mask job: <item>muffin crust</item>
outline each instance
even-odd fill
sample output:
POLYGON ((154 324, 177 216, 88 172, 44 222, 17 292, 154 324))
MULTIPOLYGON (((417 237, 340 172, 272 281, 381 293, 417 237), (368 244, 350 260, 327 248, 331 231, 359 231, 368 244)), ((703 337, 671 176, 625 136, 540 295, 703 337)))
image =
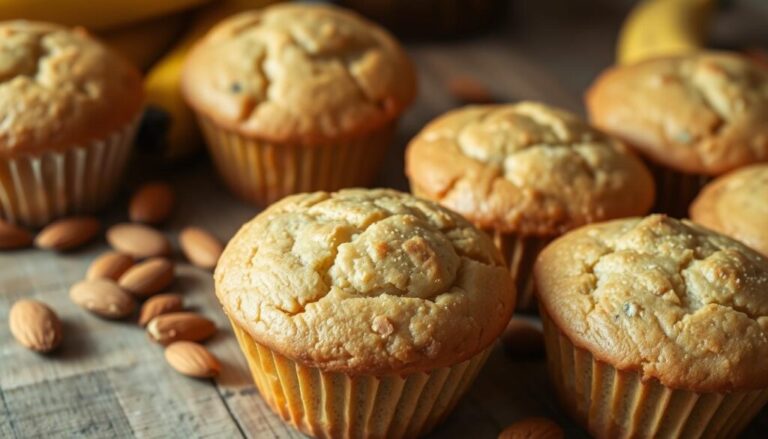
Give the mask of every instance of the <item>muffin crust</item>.
POLYGON ((497 250, 489 239, 460 216, 429 202, 391 190, 345 190, 332 194, 321 192, 291 196, 277 203, 242 227, 224 251, 215 273, 216 292, 227 314, 261 344, 305 365, 329 371, 369 374, 407 373, 451 365, 469 358, 491 344, 505 327, 514 306, 514 288, 497 250))
POLYGON ((53 24, 24 21, 0 22, 0 156, 13 156, 19 154, 35 154, 50 150, 60 150, 104 137, 132 121, 140 112, 143 96, 143 88, 139 72, 125 60, 88 36, 82 28, 72 30, 53 24))
POLYGON ((679 221, 660 215, 653 215, 643 219, 635 218, 585 226, 560 238, 542 252, 535 267, 538 301, 562 331, 573 343, 621 370, 636 370, 646 379, 656 378, 667 387, 701 392, 758 389, 768 387, 768 260, 740 243, 685 221, 679 221))
POLYGON ((533 102, 525 102, 512 105, 471 106, 449 112, 427 125, 409 144, 406 154, 406 171, 415 194, 434 200, 461 213, 480 227, 526 235, 552 236, 590 222, 606 219, 644 214, 653 203, 654 187, 652 178, 639 159, 620 143, 594 130, 573 114, 533 102))
POLYGON ((392 123, 415 96, 415 72, 405 52, 386 31, 357 15, 332 6, 284 4, 239 14, 217 25, 190 53, 184 69, 182 84, 183 93, 190 104, 218 124, 241 134, 276 142, 313 142, 361 135, 392 123))
POLYGON ((690 215, 693 221, 711 229, 736 239, 746 244, 768 257, 768 164, 762 164, 739 169, 717 179, 705 187, 691 206, 690 215))
POLYGON ((627 141, 655 162, 682 172, 707 175, 719 175, 736 168, 756 162, 768 160, 768 70, 762 69, 741 56, 722 52, 705 52, 696 54, 654 59, 628 66, 615 67, 602 74, 587 92, 586 101, 591 120, 596 126, 627 141))

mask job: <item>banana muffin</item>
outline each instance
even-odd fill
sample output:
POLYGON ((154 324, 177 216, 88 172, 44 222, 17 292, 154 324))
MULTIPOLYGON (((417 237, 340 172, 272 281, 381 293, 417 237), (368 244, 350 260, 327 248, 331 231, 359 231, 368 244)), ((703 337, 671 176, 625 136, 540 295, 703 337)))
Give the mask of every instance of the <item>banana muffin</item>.
POLYGON ((556 390, 564 406, 594 437, 670 437, 735 437, 768 400, 768 259, 741 243, 690 223, 659 215, 588 225, 555 240, 540 256, 535 265, 536 292, 543 322, 549 370, 556 390))
POLYGON ((514 308, 514 287, 500 255, 488 237, 457 214, 431 203, 396 191, 351 189, 333 193, 319 192, 290 196, 273 205, 243 226, 227 246, 214 273, 216 293, 234 329, 262 396, 273 410, 304 433, 319 437, 416 437, 432 428, 449 413, 483 364, 494 341, 503 330, 514 308))
POLYGON ((58 25, 20 20, 0 22, 0 219, 31 226, 41 226, 60 216, 97 210, 110 200, 118 186, 130 153, 135 131, 142 108, 143 88, 141 77, 137 69, 80 29, 69 29, 58 25))
POLYGON ((518 104, 470 106, 447 113, 429 124, 411 141, 406 152, 406 171, 413 193, 435 201, 462 214, 479 227, 491 233, 506 259, 518 290, 518 308, 527 309, 532 305, 532 266, 539 251, 557 236, 580 225, 603 220, 645 214, 652 205, 654 189, 652 177, 640 160, 618 141, 600 133, 571 113, 535 102, 524 102, 518 104))
POLYGON ((613 67, 598 77, 585 96, 592 124, 626 141, 646 158, 655 174, 658 188, 656 210, 676 216, 685 216, 690 203, 704 184, 710 179, 742 166, 768 160, 768 72, 741 55, 719 52, 704 52, 649 60, 634 65, 613 67))
POLYGON ((186 100, 197 114, 216 164, 227 185, 243 199, 266 204, 291 193, 366 185, 372 181, 387 148, 392 141, 398 118, 414 98, 416 87, 415 72, 405 52, 386 31, 351 12, 328 5, 283 4, 235 15, 218 24, 191 50, 183 69, 182 90, 186 100))
POLYGON ((690 216, 693 221, 706 227, 741 241, 764 255, 768 258, 768 164, 759 164, 740 169, 718 178, 703 188, 701 192, 691 205, 690 216))

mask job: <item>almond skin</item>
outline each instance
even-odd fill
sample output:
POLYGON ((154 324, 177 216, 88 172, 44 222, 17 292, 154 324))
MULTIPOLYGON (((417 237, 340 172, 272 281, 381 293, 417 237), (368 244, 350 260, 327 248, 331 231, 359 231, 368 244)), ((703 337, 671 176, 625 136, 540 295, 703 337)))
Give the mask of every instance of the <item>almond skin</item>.
POLYGON ((562 439, 565 437, 564 432, 559 425, 553 421, 543 417, 532 417, 516 422, 505 429, 499 434, 498 439, 562 439))
POLYGON ((107 234, 107 240, 111 247, 118 251, 129 255, 136 259, 145 259, 150 257, 163 256, 167 256, 170 252, 170 244, 166 237, 160 232, 147 226, 139 224, 124 223, 115 225, 108 229, 107 234))
POLYGON ((155 225, 165 222, 170 216, 174 207, 175 199, 174 192, 168 183, 158 182, 144 184, 135 192, 130 201, 129 208, 129 218, 134 222, 138 222, 155 225))
POLYGON ((91 264, 86 274, 86 279, 90 280, 94 279, 103 278, 110 279, 116 281, 130 268, 134 265, 134 261, 132 257, 126 254, 115 251, 111 251, 103 254, 96 258, 91 264))
POLYGON ((160 294, 152 297, 145 302, 141 308, 138 323, 140 326, 145 327, 151 320, 160 315, 174 312, 181 311, 183 307, 183 301, 181 295, 173 293, 169 293, 165 294, 160 294))
POLYGON ((182 374, 193 377, 202 378, 212 377, 218 375, 221 369, 219 361, 204 347, 198 343, 187 341, 178 341, 169 345, 165 350, 164 355, 166 360, 173 369, 182 374))
POLYGON ((207 339, 214 335, 216 331, 215 324, 210 320, 196 313, 188 312, 177 312, 159 315, 150 321, 147 326, 147 332, 151 339, 159 344, 166 345, 176 341, 202 341, 207 339))
POLYGON ((91 280, 84 280, 72 286, 70 290, 70 298, 74 303, 91 312, 99 316, 110 319, 119 319, 124 318, 132 314, 135 309, 136 304, 131 295, 120 288, 114 281, 107 279, 95 279, 91 280))
POLYGON ((62 342, 62 324, 56 313, 46 305, 38 301, 23 299, 14 303, 9 313, 9 325, 11 333, 20 344, 29 349, 38 352, 48 352, 54 349, 62 342))
POLYGON ((174 264, 168 259, 157 257, 153 257, 135 265, 126 271, 120 278, 118 282, 119 286, 136 297, 141 298, 146 298, 162 291, 172 284, 174 280, 175 274, 174 264))
POLYGON ((198 227, 186 227, 181 232, 179 236, 179 243, 182 251, 188 260, 195 266, 206 269, 214 269, 223 250, 223 245, 217 238, 207 231, 198 227))
POLYGON ((101 228, 101 224, 97 219, 92 217, 83 216, 81 217, 72 217, 58 220, 44 227, 38 234, 35 239, 35 244, 38 248, 60 251, 67 251, 85 245, 96 237, 101 228))
POLYGON ((33 241, 33 235, 27 230, 4 221, 0 220, 0 250, 7 250, 23 248, 31 245, 33 241))

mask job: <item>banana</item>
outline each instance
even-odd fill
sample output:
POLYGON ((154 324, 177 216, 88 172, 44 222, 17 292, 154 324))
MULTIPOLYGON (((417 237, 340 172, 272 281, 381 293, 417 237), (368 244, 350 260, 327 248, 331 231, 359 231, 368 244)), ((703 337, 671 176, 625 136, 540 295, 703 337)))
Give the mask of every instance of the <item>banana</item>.
POLYGON ((714 6, 715 0, 643 0, 631 12, 621 28, 616 56, 619 64, 629 64, 652 57, 683 53, 701 49, 705 42, 714 6))
POLYGON ((203 4, 210 0, 0 0, 0 20, 21 19, 48 21, 73 26, 83 26, 92 30, 104 30, 163 16, 176 12, 189 9, 203 4))
POLYGON ((194 115, 183 100, 180 90, 181 72, 186 54, 196 41, 221 19, 236 12, 266 6, 278 0, 226 0, 201 11, 194 25, 178 44, 152 67, 145 78, 145 90, 148 107, 138 140, 140 147, 169 159, 180 158, 198 150, 202 143, 194 115))
POLYGON ((118 29, 101 32, 98 36, 107 44, 133 62, 136 66, 145 71, 156 61, 161 57, 183 30, 187 14, 175 14, 154 19, 134 25, 118 29))

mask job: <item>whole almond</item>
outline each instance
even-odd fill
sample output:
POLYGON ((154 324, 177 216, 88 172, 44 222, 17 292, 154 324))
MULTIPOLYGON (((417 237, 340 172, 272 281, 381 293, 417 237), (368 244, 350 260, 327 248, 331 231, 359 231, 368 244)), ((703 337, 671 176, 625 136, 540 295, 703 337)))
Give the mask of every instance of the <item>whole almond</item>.
POLYGON ((174 293, 167 293, 165 294, 160 294, 152 297, 145 302, 141 308, 138 323, 140 326, 145 327, 151 320, 160 315, 180 311, 183 306, 182 296, 174 293))
POLYGON ((505 429, 499 434, 498 439, 562 439, 565 437, 564 432, 560 426, 554 422, 546 418, 540 417, 530 417, 514 423, 505 429))
POLYGON ((159 257, 153 257, 135 265, 128 269, 118 280, 118 285, 125 290, 139 298, 145 298, 160 292, 170 286, 174 279, 174 265, 170 260, 159 257))
POLYGON ((0 250, 5 250, 16 249, 30 246, 33 242, 33 238, 31 233, 25 229, 14 225, 4 221, 0 220, 0 250))
POLYGON ((450 93, 459 101, 466 104, 488 104, 494 101, 492 94, 485 85, 478 80, 470 76, 462 76, 454 76, 448 80, 447 87, 450 93))
POLYGON ((31 350, 39 352, 48 352, 56 348, 62 340, 62 324, 56 313, 45 304, 34 300, 23 299, 14 303, 9 313, 9 324, 11 333, 20 344, 31 350))
POLYGON ((74 303, 91 312, 102 317, 112 319, 119 319, 129 316, 135 310, 136 304, 131 295, 120 288, 114 281, 107 279, 94 279, 92 280, 84 280, 72 286, 70 290, 70 298, 74 303))
POLYGON ((107 234, 107 240, 113 249, 129 255, 137 259, 143 259, 156 256, 167 256, 170 252, 170 245, 167 239, 163 234, 156 230, 147 226, 139 224, 123 223, 115 225, 108 229, 107 234))
POLYGON ((215 324, 210 320, 196 313, 188 312, 177 312, 159 315, 150 321, 147 326, 147 331, 151 339, 159 344, 166 345, 176 341, 202 341, 207 339, 214 335, 216 331, 215 324))
POLYGON ((165 350, 164 355, 166 360, 173 369, 182 374, 193 377, 201 378, 212 377, 218 375, 221 369, 219 361, 203 346, 197 343, 188 341, 178 341, 169 345, 165 350))
POLYGON ((108 278, 117 282, 121 275, 134 265, 134 261, 132 257, 126 254, 115 251, 111 251, 102 254, 92 262, 86 274, 86 279, 108 278))
POLYGON ((509 322, 502 335, 502 341, 506 351, 514 357, 522 359, 538 358, 544 356, 544 341, 542 331, 531 322, 525 319, 514 317, 509 322))
POLYGON ((195 266, 206 269, 211 269, 215 267, 223 250, 223 245, 217 238, 207 231, 198 227, 186 227, 181 232, 179 236, 179 243, 182 251, 189 261, 195 266))
POLYGON ((99 232, 101 227, 100 223, 97 219, 92 217, 83 216, 66 218, 53 222, 42 229, 35 238, 35 245, 40 248, 61 251, 70 250, 81 246, 89 242, 95 238, 99 232))
POLYGON ((167 183, 159 182, 154 182, 143 185, 135 192, 130 201, 129 208, 129 216, 132 222, 140 222, 150 224, 159 224, 165 222, 170 216, 172 212, 175 198, 173 190, 167 183))

